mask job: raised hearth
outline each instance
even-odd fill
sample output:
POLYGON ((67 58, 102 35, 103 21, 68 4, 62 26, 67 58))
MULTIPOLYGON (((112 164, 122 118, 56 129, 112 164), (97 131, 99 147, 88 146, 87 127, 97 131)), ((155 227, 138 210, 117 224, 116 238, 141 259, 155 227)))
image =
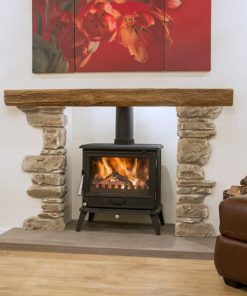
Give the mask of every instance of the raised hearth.
POLYGON ((65 231, 61 232, 49 231, 45 232, 39 231, 26 231, 20 228, 14 228, 5 233, 0 236, 0 249, 14 250, 60 252, 71 253, 97 254, 101 255, 136 256, 161 257, 185 259, 202 259, 213 260, 213 255, 215 242, 215 238, 186 238, 174 236, 174 225, 167 224, 162 228, 162 232, 160 236, 153 235, 153 230, 151 225, 143 224, 100 222, 85 223, 84 230, 79 233, 74 231, 77 221, 70 221, 66 226, 65 231))

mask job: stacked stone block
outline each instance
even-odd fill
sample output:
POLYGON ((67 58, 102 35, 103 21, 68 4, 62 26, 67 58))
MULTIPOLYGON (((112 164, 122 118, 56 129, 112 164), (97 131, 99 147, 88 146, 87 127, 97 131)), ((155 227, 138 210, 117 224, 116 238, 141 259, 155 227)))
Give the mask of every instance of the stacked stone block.
POLYGON ((216 130, 213 122, 220 114, 222 107, 177 107, 178 125, 178 132, 179 140, 177 152, 177 194, 176 219, 176 236, 201 237, 214 237, 215 233, 211 224, 205 223, 204 219, 208 218, 208 207, 204 202, 205 196, 210 195, 216 182, 206 180, 203 166, 208 163, 211 152, 211 147, 209 143, 210 138, 216 135, 216 130))
POLYGON ((23 161, 22 168, 24 171, 32 174, 32 184, 27 191, 28 195, 34 198, 38 198, 42 200, 40 215, 26 219, 23 224, 23 228, 27 230, 52 230, 57 231, 64 230, 65 226, 64 218, 65 198, 67 192, 65 171, 66 167, 66 153, 65 146, 66 142, 65 115, 62 113, 64 108, 54 107, 38 107, 34 108, 21 108, 26 114, 27 120, 31 126, 38 128, 42 128, 43 132, 43 148, 39 156, 26 156, 23 161))

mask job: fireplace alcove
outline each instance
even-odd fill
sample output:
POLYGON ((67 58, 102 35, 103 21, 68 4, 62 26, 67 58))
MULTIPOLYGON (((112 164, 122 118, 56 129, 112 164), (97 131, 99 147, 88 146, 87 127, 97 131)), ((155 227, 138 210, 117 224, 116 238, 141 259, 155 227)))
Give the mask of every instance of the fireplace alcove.
MULTIPOLYGON (((189 143, 193 149, 205 142, 208 146, 207 139, 214 135, 214 130, 208 131, 208 119, 215 119, 219 114, 218 106, 231 106, 233 102, 233 91, 229 89, 141 89, 123 90, 119 89, 111 90, 107 89, 95 90, 65 90, 11 90, 5 91, 5 103, 9 106, 16 106, 26 113, 28 122, 33 126, 43 128, 44 137, 47 141, 40 156, 26 156, 23 163, 23 170, 34 174, 32 181, 34 185, 28 190, 29 195, 41 198, 43 213, 38 217, 29 218, 24 224, 24 229, 45 229, 63 230, 65 225, 62 213, 66 191, 64 172, 66 157, 62 144, 57 146, 55 150, 50 150, 48 141, 52 142, 51 137, 57 137, 64 143, 64 118, 62 114, 63 108, 67 106, 115 106, 120 107, 137 106, 169 106, 178 107, 179 127, 178 134, 180 138, 179 146, 182 142, 189 143), (198 134, 198 130, 188 131, 182 127, 188 122, 192 127, 196 118, 199 123, 205 122, 207 128, 198 134), (55 160, 55 174, 47 169, 51 163, 47 160, 49 158, 55 160), (41 171, 37 170, 37 165, 40 161, 44 163, 47 161, 47 167, 41 171), (56 206, 57 212, 46 210, 56 206), (196 137, 197 143, 189 142, 196 137), (55 180, 46 181, 51 177, 55 180), (55 126, 51 121, 56 120, 55 126)), ((206 210, 202 196, 208 195, 215 182, 206 181, 201 172, 196 171, 195 175, 200 175, 199 184, 195 184, 195 178, 189 179, 183 178, 192 172, 186 172, 187 162, 178 158, 178 163, 182 165, 179 173, 178 188, 179 201, 177 208, 177 228, 176 235, 181 236, 213 236, 213 230, 203 220, 206 216, 206 210), (191 194, 185 193, 188 188, 195 188, 200 191, 191 194), (186 216, 186 211, 190 213, 196 211, 198 216, 194 217, 190 215, 186 216), (181 216, 181 210, 185 214, 181 216), (185 207, 191 206, 189 210, 185 207)), ((198 165, 191 164, 197 171, 204 163, 198 165)))

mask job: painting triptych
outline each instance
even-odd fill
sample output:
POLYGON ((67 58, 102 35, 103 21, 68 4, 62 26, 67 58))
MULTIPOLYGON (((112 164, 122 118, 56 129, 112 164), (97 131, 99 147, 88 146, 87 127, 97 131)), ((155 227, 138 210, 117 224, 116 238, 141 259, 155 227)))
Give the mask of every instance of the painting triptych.
POLYGON ((33 0, 33 73, 96 72, 113 72, 126 71, 130 72, 141 71, 209 71, 211 63, 211 0, 33 0))

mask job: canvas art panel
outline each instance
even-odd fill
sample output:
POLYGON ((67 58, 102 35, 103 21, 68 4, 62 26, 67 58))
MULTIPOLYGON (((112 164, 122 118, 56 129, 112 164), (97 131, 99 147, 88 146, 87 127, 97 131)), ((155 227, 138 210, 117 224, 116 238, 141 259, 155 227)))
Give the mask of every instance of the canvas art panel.
POLYGON ((75 19, 74 0, 32 0, 33 45, 33 73, 58 73, 75 72, 75 53, 74 49, 75 45, 74 21, 75 19))
POLYGON ((210 71, 211 31, 211 0, 110 0, 33 0, 33 73, 42 73, 90 72, 143 71, 210 71))

